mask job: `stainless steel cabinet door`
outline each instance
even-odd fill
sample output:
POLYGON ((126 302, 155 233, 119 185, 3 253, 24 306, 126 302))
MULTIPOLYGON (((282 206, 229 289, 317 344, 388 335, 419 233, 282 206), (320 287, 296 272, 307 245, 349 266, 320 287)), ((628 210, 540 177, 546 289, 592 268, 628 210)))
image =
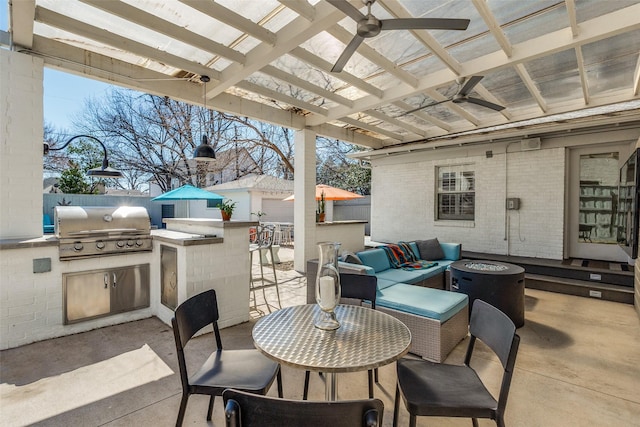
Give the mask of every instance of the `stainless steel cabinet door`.
POLYGON ((145 264, 115 269, 110 270, 112 291, 111 300, 111 313, 113 314, 141 308, 148 307, 150 303, 149 288, 150 281, 149 276, 150 269, 149 264, 145 264))
POLYGON ((177 285, 177 252, 176 248, 170 247, 165 245, 161 245, 161 303, 170 309, 175 310, 177 306, 177 285))
POLYGON ((65 301, 64 307, 65 311, 65 324, 109 314, 111 305, 111 285, 110 276, 109 271, 101 271, 63 274, 63 289, 65 301))

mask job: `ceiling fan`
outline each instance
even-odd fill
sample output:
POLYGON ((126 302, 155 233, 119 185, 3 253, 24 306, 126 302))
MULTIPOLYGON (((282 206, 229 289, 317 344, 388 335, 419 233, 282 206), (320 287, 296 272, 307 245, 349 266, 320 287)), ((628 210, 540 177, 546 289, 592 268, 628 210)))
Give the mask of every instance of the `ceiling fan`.
POLYGON ((338 72, 342 71, 344 67, 354 53, 365 38, 371 38, 377 36, 382 30, 412 30, 427 29, 450 30, 466 30, 471 20, 465 19, 431 18, 403 18, 379 20, 371 14, 371 7, 375 0, 362 0, 367 7, 367 15, 362 14, 357 8, 353 6, 346 0, 327 0, 327 1, 357 22, 357 33, 349 43, 331 70, 333 72, 338 72))
POLYGON ((505 107, 485 100, 468 96, 468 95, 484 76, 471 76, 466 82, 463 80, 457 80, 458 84, 462 86, 454 96, 448 99, 429 104, 405 112, 400 116, 403 116, 430 107, 446 102, 450 101, 457 104, 467 102, 489 108, 496 111, 502 111, 505 107))

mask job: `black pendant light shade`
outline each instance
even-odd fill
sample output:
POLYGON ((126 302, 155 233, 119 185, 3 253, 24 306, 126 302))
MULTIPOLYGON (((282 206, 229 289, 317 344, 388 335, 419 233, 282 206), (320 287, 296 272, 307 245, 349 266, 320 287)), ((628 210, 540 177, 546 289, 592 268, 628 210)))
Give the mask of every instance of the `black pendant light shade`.
MULTIPOLYGON (((213 148, 209 143, 206 135, 203 135, 201 139, 201 144, 195 149, 194 153, 193 158, 198 161, 210 161, 215 160, 215 152, 213 148)), ((206 110, 206 83, 210 81, 210 77, 204 75, 199 78, 204 83, 203 92, 203 105, 206 110)))
POLYGON ((206 135, 202 135, 201 143, 194 152, 194 159, 201 161, 210 161, 215 160, 215 152, 213 148, 209 143, 206 135))
POLYGON ((119 171, 110 167, 108 161, 106 148, 102 142, 93 136, 87 135, 78 135, 71 138, 58 148, 50 148, 48 144, 44 142, 43 154, 47 155, 49 151, 57 151, 65 148, 73 141, 78 138, 87 138, 98 142, 102 147, 104 155, 101 167, 98 167, 90 169, 86 172, 88 176, 99 178, 120 178, 124 175, 119 171))

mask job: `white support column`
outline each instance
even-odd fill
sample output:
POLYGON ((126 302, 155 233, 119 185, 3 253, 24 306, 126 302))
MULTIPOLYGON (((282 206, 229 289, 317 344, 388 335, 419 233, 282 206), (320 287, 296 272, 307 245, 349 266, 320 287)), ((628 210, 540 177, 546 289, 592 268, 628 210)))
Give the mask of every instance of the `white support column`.
POLYGON ((295 149, 294 200, 294 270, 301 272, 306 272, 306 261, 317 257, 316 240, 316 228, 315 213, 316 207, 315 196, 316 174, 316 133, 307 129, 295 131, 295 149))
POLYGON ((29 238, 43 236, 42 220, 43 200, 42 188, 43 170, 43 76, 44 63, 42 59, 8 50, 0 49, 0 239, 29 238))

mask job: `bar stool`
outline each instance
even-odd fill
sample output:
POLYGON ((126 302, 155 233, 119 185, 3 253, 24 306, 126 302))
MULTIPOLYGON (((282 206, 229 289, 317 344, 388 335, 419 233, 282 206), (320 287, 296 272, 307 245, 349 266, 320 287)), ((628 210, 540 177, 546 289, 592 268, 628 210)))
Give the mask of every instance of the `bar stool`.
POLYGON ((255 242, 249 244, 250 258, 250 288, 253 298, 253 304, 249 308, 255 310, 262 314, 265 314, 257 307, 257 303, 255 291, 261 289, 263 294, 263 298, 268 309, 271 313, 271 307, 278 309, 282 308, 280 298, 275 265, 275 259, 273 249, 274 230, 273 226, 259 225, 257 229, 257 234, 255 242), (271 262, 273 279, 265 277, 263 265, 262 253, 268 251, 271 257, 271 262), (277 307, 270 304, 266 297, 265 289, 269 287, 275 287, 278 303, 277 307), (254 277, 253 266, 254 253, 258 253, 258 260, 260 267, 260 277, 254 277))

